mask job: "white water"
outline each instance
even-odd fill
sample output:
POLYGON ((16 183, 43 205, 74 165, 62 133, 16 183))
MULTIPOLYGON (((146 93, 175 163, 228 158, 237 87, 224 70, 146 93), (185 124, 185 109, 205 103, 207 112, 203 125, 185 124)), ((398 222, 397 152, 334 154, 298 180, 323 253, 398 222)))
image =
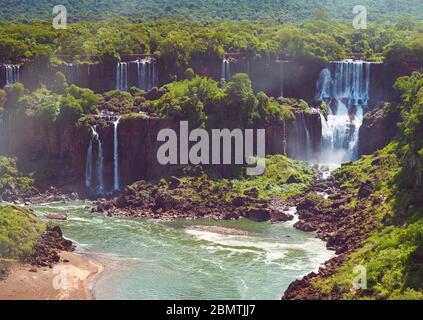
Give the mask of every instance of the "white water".
POLYGON ((92 172, 93 152, 93 143, 95 131, 93 128, 91 128, 92 132, 92 137, 90 141, 87 153, 86 163, 85 178, 85 184, 87 188, 91 188, 92 184, 92 172))
POLYGON ((117 90, 126 91, 128 90, 128 63, 124 62, 120 62, 117 64, 116 79, 116 88, 117 90))
POLYGON ((321 115, 322 123, 322 149, 319 162, 324 163, 339 163, 350 160, 354 160, 359 156, 357 151, 359 136, 359 130, 362 124, 363 116, 363 108, 367 108, 369 97, 370 71, 370 62, 346 60, 344 61, 331 63, 328 67, 321 72, 316 86, 317 87, 316 98, 325 101, 329 107, 329 113, 327 121, 321 115))
POLYGON ((103 148, 96 126, 92 126, 91 129, 92 133, 92 137, 90 143, 88 147, 86 164, 85 179, 85 185, 89 188, 93 188, 93 161, 94 163, 93 154, 93 143, 96 142, 97 146, 96 176, 97 182, 97 186, 96 190, 99 195, 104 194, 104 161, 103 148))
POLYGON ((149 59, 144 59, 136 61, 137 66, 138 82, 138 87, 143 90, 147 91, 150 90, 158 85, 158 71, 156 65, 156 61, 149 59))
POLYGON ((5 65, 6 81, 6 86, 9 86, 20 81, 20 65, 5 65))
POLYGON ((230 69, 230 62, 226 59, 224 58, 222 61, 221 78, 222 79, 223 79, 227 82, 229 82, 230 81, 232 77, 230 69))
POLYGON ((120 119, 120 115, 114 122, 114 153, 113 157, 114 163, 114 191, 119 191, 120 189, 119 168, 119 146, 118 131, 118 127, 121 117, 120 119))

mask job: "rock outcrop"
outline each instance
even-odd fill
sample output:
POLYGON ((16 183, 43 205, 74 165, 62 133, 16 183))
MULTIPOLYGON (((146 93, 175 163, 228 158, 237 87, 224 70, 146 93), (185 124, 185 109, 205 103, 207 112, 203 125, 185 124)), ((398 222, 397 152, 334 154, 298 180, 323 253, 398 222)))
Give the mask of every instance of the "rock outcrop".
POLYGON ((359 156, 373 154, 374 152, 383 148, 398 134, 399 130, 397 124, 399 120, 399 115, 396 113, 391 113, 389 114, 384 111, 385 110, 384 105, 379 105, 377 108, 365 114, 362 125, 359 132, 359 143, 358 148, 359 156))

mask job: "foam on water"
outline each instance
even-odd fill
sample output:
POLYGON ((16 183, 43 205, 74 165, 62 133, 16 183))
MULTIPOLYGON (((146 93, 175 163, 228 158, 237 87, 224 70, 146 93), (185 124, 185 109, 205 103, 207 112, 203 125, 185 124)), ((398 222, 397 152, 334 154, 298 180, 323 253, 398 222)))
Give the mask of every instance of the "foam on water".
POLYGON ((33 207, 37 214, 69 212, 70 221, 59 222, 66 237, 76 241, 79 251, 88 255, 103 264, 105 269, 94 285, 96 299, 279 299, 283 292, 292 281, 312 271, 317 271, 321 263, 332 257, 333 253, 327 251, 323 242, 306 233, 296 230, 289 224, 256 223, 245 219, 237 221, 175 221, 169 222, 112 218, 91 214, 86 202, 64 204, 59 203, 33 207), (220 234, 205 230, 203 226, 215 226, 250 231, 249 235, 220 234))

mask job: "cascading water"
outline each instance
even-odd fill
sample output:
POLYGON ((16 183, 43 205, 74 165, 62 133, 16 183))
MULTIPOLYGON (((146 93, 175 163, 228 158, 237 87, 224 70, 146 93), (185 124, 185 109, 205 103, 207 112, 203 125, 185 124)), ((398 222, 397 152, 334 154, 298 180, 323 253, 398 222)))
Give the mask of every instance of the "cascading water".
POLYGON ((138 82, 138 87, 143 90, 147 91, 158 85, 158 70, 156 65, 156 61, 149 59, 144 59, 136 61, 137 66, 138 82))
POLYGON ((284 73, 283 62, 280 62, 280 94, 279 92, 280 97, 283 97, 284 95, 284 73))
POLYGON ((119 168, 119 147, 118 130, 118 126, 120 121, 120 117, 118 117, 114 123, 114 154, 113 158, 114 162, 114 191, 119 191, 120 189, 119 168))
POLYGON ((5 65, 5 69, 6 77, 5 76, 6 82, 6 86, 7 86, 11 85, 20 81, 20 65, 5 65))
POLYGON ((92 138, 90 141, 87 153, 86 163, 85 178, 85 184, 87 188, 91 188, 92 184, 92 172, 93 152, 93 143, 95 132, 93 128, 91 128, 92 130, 92 138))
POLYGON ((128 63, 124 62, 120 62, 117 64, 116 77, 116 88, 117 90, 126 91, 128 90, 128 63))
POLYGON ((227 82, 229 82, 230 81, 232 77, 230 69, 230 62, 226 59, 224 58, 222 61, 221 75, 221 79, 223 79, 227 82))
POLYGON ((301 121, 303 128, 305 132, 306 148, 306 159, 309 160, 312 158, 312 152, 313 154, 312 145, 311 136, 307 126, 307 123, 305 117, 303 113, 301 113, 301 121))
POLYGON ((97 155, 96 167, 97 191, 98 194, 104 194, 104 161, 103 148, 96 126, 92 126, 91 129, 92 133, 92 137, 88 148, 86 164, 85 183, 88 188, 92 188, 93 186, 93 143, 96 142, 98 148, 97 155))
POLYGON ((327 68, 321 71, 317 84, 316 99, 325 101, 329 107, 329 111, 327 122, 322 115, 322 150, 320 158, 320 162, 329 163, 340 163, 344 161, 353 160, 359 156, 357 152, 359 133, 359 129, 362 125, 363 113, 363 108, 367 107, 369 99, 370 71, 370 63, 362 61, 345 60, 345 61, 331 63, 327 68))

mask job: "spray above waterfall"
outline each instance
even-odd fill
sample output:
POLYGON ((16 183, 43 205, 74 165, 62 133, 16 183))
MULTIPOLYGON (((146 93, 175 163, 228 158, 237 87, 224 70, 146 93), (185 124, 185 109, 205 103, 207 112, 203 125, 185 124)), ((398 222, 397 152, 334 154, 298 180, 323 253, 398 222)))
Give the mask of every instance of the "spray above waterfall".
POLYGON ((367 108, 369 99, 370 73, 370 63, 362 61, 345 60, 345 61, 329 63, 329 66, 321 71, 316 87, 316 99, 325 101, 329 108, 329 113, 326 120, 322 117, 322 140, 321 155, 319 161, 327 163, 340 163, 344 161, 357 159, 358 155, 358 146, 359 130, 362 124, 363 116, 363 109, 367 108))

